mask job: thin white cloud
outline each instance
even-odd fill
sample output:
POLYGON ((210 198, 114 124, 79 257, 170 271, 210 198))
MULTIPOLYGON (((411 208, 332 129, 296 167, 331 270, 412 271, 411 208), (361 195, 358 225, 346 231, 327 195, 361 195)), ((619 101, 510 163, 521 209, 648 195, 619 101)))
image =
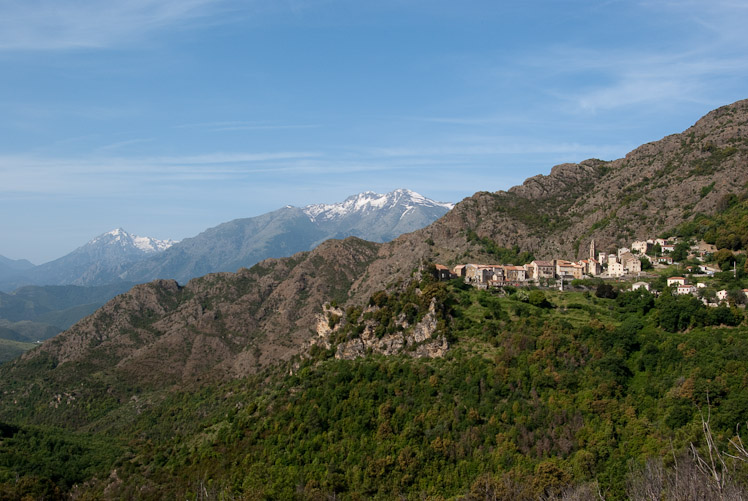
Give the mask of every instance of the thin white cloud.
POLYGON ((157 30, 209 16, 218 7, 226 2, 222 0, 111 0, 107 1, 91 0, 44 0, 32 1, 0 0, 0 50, 53 50, 83 48, 102 48, 124 43, 130 44, 157 30))
POLYGON ((134 139, 121 141, 114 143, 98 147, 95 151, 99 153, 122 149, 133 145, 151 142, 155 140, 152 138, 141 138, 139 139, 134 139))
MULTIPOLYGON (((668 32, 659 40, 654 32, 648 44, 644 39, 618 40, 601 40, 600 44, 576 45, 562 42, 513 53, 509 56, 500 52, 491 55, 492 60, 466 57, 464 71, 473 84, 489 81, 504 91, 512 91, 513 82, 523 82, 524 90, 532 89, 533 102, 528 102, 528 109, 537 103, 543 116, 548 116, 549 108, 571 116, 581 112, 587 114, 610 110, 673 107, 687 102, 713 106, 727 103, 724 99, 743 93, 748 79, 748 39, 745 35, 745 28, 748 24, 748 3, 726 0, 683 0, 673 1, 654 0, 625 3, 625 9, 629 14, 652 20, 655 27, 658 19, 666 20, 662 29, 668 32)), ((596 12, 607 9, 607 3, 595 6, 596 12)))
POLYGON ((170 183, 202 181, 222 181, 240 179, 261 173, 298 169, 303 169, 306 162, 320 155, 313 152, 273 152, 269 153, 222 153, 181 156, 166 156, 146 158, 97 157, 81 158, 51 158, 27 155, 12 155, 0 156, 0 193, 72 194, 86 196, 99 196, 109 193, 121 193, 151 184, 157 186, 164 186, 170 183))
POLYGON ((556 47, 541 55, 525 56, 521 64, 543 84, 543 93, 571 105, 571 109, 592 112, 656 103, 690 102, 712 103, 715 90, 724 88, 715 81, 728 86, 732 80, 748 80, 748 55, 742 51, 725 51, 715 46, 695 48, 685 47, 678 51, 662 51, 653 53, 643 49, 594 50, 569 47, 556 47), (571 77, 580 83, 575 88, 565 84, 571 77))
POLYGON ((283 124, 259 122, 235 121, 217 121, 215 122, 191 123, 174 126, 175 129, 206 129, 214 132, 235 131, 268 130, 285 130, 321 128, 321 125, 315 124, 283 124))

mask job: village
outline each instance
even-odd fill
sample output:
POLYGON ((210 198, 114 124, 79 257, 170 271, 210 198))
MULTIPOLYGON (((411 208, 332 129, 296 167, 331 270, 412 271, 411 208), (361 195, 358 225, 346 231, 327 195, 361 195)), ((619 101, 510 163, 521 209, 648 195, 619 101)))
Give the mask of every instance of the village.
MULTIPOLYGON (((521 265, 476 264, 472 263, 456 265, 451 269, 443 265, 435 265, 439 280, 460 279, 477 288, 495 288, 509 286, 557 287, 562 290, 573 281, 595 278, 606 280, 631 281, 656 276, 643 271, 643 267, 654 270, 661 270, 679 264, 678 260, 687 258, 700 262, 706 262, 718 250, 714 245, 703 242, 687 245, 676 238, 664 239, 659 238, 631 242, 630 247, 622 247, 613 252, 598 252, 594 239, 590 242, 588 258, 576 261, 560 259, 537 260, 521 265)), ((701 298, 704 304, 715 307, 728 301, 728 291, 724 289, 716 291, 711 298, 698 292, 708 288, 704 280, 691 284, 688 278, 681 276, 667 277, 667 286, 672 288, 674 294, 689 294, 701 298)), ((712 277, 723 270, 718 267, 700 263, 698 267, 689 266, 685 269, 695 277, 712 277)), ((641 280, 630 284, 631 291, 640 288, 651 291, 650 282, 641 280)), ((748 302, 748 289, 742 289, 743 303, 748 302)))

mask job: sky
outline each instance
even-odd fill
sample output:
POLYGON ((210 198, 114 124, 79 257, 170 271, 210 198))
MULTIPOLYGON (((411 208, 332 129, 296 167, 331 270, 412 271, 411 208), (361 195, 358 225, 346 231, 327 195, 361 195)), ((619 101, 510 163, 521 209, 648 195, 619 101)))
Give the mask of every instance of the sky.
POLYGON ((228 220, 259 215, 289 205, 339 202, 356 193, 407 188, 439 201, 457 202, 479 191, 505 190, 536 174, 547 174, 554 165, 594 158, 615 160, 640 145, 686 129, 710 110, 748 97, 748 4, 742 0, 529 0, 521 2, 486 0, 133 0, 0 0, 0 255, 42 263, 64 255, 98 235, 119 227, 137 235, 180 240, 228 220))

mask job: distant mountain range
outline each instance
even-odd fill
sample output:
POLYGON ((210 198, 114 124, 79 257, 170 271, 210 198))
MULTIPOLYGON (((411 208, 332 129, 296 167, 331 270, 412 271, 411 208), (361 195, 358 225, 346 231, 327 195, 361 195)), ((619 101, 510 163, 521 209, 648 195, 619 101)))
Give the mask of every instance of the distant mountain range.
POLYGON ((367 192, 352 196, 340 203, 311 205, 301 208, 289 206, 257 217, 237 219, 209 229, 193 238, 186 239, 163 252, 134 264, 120 275, 121 279, 138 283, 160 278, 169 278, 185 284, 189 279, 213 272, 232 271, 251 266, 265 259, 290 256, 298 252, 311 250, 325 240, 353 236, 375 242, 384 242, 431 224, 451 209, 453 204, 436 202, 409 190, 400 189, 387 194, 367 192))
POLYGON ((33 264, 25 259, 21 260, 13 260, 0 255, 0 280, 17 275, 35 267, 33 264))
POLYGON ((120 228, 97 237, 70 253, 56 260, 38 266, 22 268, 19 273, 7 275, 0 283, 0 290, 9 291, 25 285, 101 285, 122 281, 119 277, 129 265, 165 250, 176 242, 169 240, 164 241, 148 237, 142 237, 130 234, 120 228))
POLYGON ((120 228, 99 236, 67 255, 39 266, 34 266, 27 261, 16 261, 0 258, 0 291, 11 291, 26 285, 65 285, 98 286, 120 282, 145 282, 160 278, 170 278, 184 283, 195 277, 214 272, 235 271, 271 257, 287 257, 297 252, 310 250, 326 239, 353 236, 376 242, 384 242, 432 223, 451 209, 453 204, 433 201, 409 190, 399 189, 387 194, 367 192, 352 196, 340 203, 311 205, 301 208, 289 206, 256 217, 239 219, 222 224, 181 242, 166 241, 132 235, 120 228))
POLYGON ((453 204, 436 202, 411 191, 400 189, 387 194, 367 192, 352 196, 340 203, 311 205, 301 208, 288 206, 273 212, 251 218, 237 219, 209 229, 193 238, 177 242, 133 235, 120 228, 99 236, 67 255, 37 267, 25 260, 13 260, 0 256, 0 292, 0 307, 0 339, 28 342, 46 339, 69 327, 136 283, 146 282, 159 278, 172 278, 184 283, 195 277, 214 272, 235 271, 271 257, 286 257, 301 251, 311 250, 326 239, 357 236, 367 240, 383 242, 430 224, 452 208, 453 204))

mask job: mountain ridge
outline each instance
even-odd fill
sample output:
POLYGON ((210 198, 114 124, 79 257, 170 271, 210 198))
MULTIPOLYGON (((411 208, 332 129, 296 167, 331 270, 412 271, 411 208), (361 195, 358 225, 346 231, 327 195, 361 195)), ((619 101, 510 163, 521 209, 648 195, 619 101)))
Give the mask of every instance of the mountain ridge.
POLYGON ((170 278, 184 284, 192 278, 208 273, 234 271, 272 257, 287 257, 299 252, 311 250, 328 239, 341 239, 351 236, 377 242, 390 240, 403 233, 417 229, 439 218, 449 210, 452 204, 436 202, 409 190, 399 189, 387 194, 363 193, 349 197, 343 202, 335 204, 314 204, 301 208, 289 206, 255 217, 236 219, 208 229, 194 237, 186 239, 161 254, 137 263, 121 275, 122 279, 133 282, 145 282, 154 278, 170 278))
POLYGON ((120 282, 144 283, 156 279, 177 279, 181 284, 208 273, 234 271, 271 257, 283 257, 312 249, 327 239, 354 236, 372 241, 383 242, 431 223, 449 210, 454 204, 436 202, 407 189, 399 189, 386 194, 366 192, 348 197, 344 202, 333 204, 315 204, 300 208, 289 206, 254 217, 235 219, 208 229, 193 237, 177 242, 133 235, 120 228, 100 235, 67 255, 13 276, 0 277, 0 290, 9 291, 24 285, 81 285, 96 286, 120 282))
MULTIPOLYGON (((628 236, 640 238, 675 227, 673 223, 687 220, 681 207, 685 201, 706 212, 715 208, 720 198, 743 187, 748 162, 748 101, 741 101, 707 115, 687 131, 638 148, 624 158, 609 162, 593 160, 553 167, 549 175, 530 177, 523 185, 495 193, 479 192, 459 203, 443 217, 427 227, 380 244, 352 238, 328 241, 311 252, 300 252, 288 258, 264 260, 252 268, 233 273, 212 274, 189 282, 184 289, 172 282, 157 282, 155 286, 164 302, 155 309, 143 303, 141 310, 155 312, 135 322, 145 322, 143 335, 154 336, 148 329, 168 330, 185 290, 202 296, 189 321, 181 320, 174 325, 191 326, 180 332, 188 346, 193 338, 208 335, 213 340, 235 335, 246 336, 246 326, 253 326, 253 339, 288 339, 288 344, 267 343, 267 353, 261 342, 255 345, 259 354, 243 360, 255 360, 236 372, 249 371, 302 352, 317 335, 314 328, 324 303, 333 301, 342 305, 365 305, 375 292, 404 282, 425 262, 451 264, 494 259, 481 239, 489 239, 496 246, 517 246, 535 253, 538 258, 574 256, 582 238, 594 238, 602 246, 628 236), (640 219, 636 211, 623 211, 650 194, 647 210, 667 212, 662 217, 619 236, 618 225, 640 219), (734 145, 735 150, 718 162, 708 172, 695 171, 725 144, 734 145), (725 136, 721 119, 730 115, 739 125, 725 136), (676 185, 681 189, 672 200, 653 196, 676 185), (671 169, 672 159, 693 154, 693 158, 671 169), (240 334, 227 326, 239 318, 240 334), (346 269, 342 285, 335 269, 346 269), (661 172, 655 182, 647 176, 650 172, 661 172), (609 224, 599 224, 609 217, 609 224), (610 214, 618 214, 614 222, 610 214)), ((51 354, 85 324, 96 336, 119 336, 120 328, 132 328, 124 313, 119 317, 109 305, 62 335, 27 356, 42 352, 51 354), (94 329, 92 321, 112 317, 115 321, 94 329)), ((293 209, 298 217, 305 217, 300 209, 293 209)))
POLYGON ((23 270, 20 274, 6 277, 0 284, 0 290, 10 291, 26 285, 85 285, 98 286, 123 281, 118 276, 126 266, 169 248, 176 242, 172 240, 161 240, 150 237, 143 237, 128 233, 120 227, 97 236, 64 256, 46 263, 23 270))

